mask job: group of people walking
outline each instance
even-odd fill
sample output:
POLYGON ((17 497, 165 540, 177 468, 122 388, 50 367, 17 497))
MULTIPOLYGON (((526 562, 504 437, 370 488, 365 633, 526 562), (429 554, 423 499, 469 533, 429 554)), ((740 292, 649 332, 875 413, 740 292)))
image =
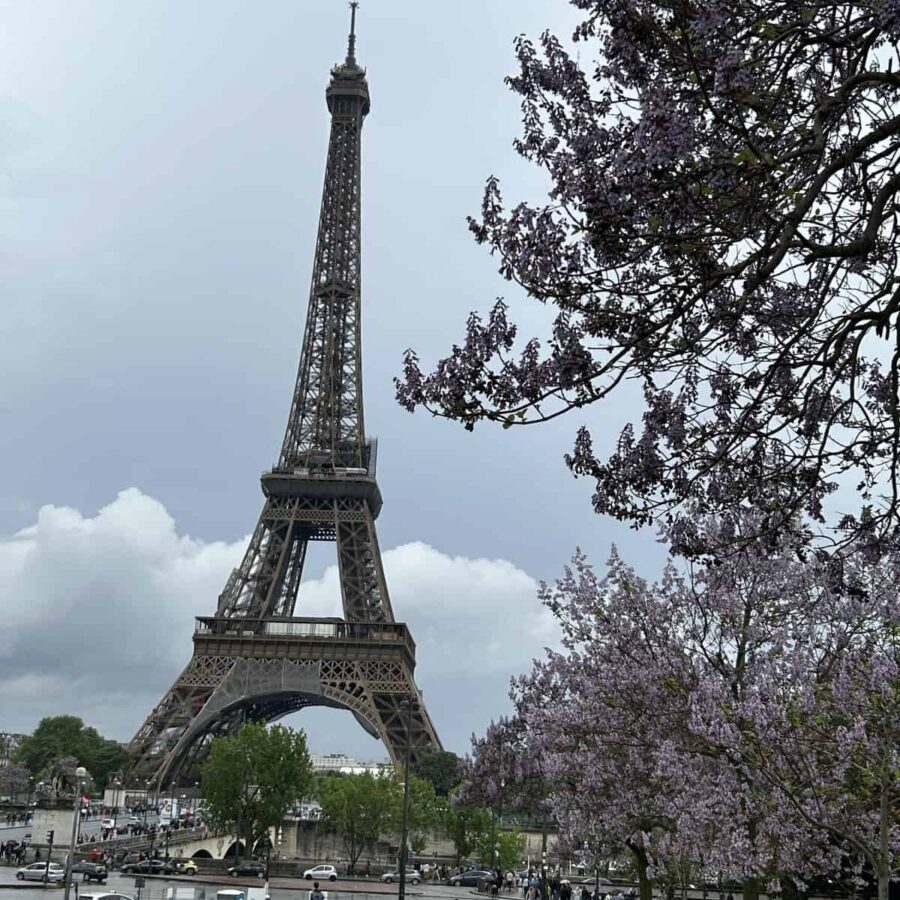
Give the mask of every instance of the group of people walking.
MULTIPOLYGON (((19 841, 13 840, 9 840, 0 844, 0 856, 4 861, 6 865, 22 865, 26 860, 26 856, 28 844, 27 840, 19 841)), ((35 860, 41 858, 36 855, 35 860)))
POLYGON ((11 827, 22 826, 30 823, 32 816, 32 812, 11 812, 4 815, 4 820, 7 827, 11 827))

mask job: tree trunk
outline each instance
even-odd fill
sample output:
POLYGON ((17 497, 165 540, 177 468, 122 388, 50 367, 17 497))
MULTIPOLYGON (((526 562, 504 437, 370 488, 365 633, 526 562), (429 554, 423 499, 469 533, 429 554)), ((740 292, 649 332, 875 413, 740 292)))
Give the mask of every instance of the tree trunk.
POLYGON ((743 900, 759 900, 760 886, 758 877, 750 877, 745 880, 743 888, 743 900))
POLYGON ((891 810, 888 793, 887 785, 883 783, 880 797, 879 810, 880 815, 879 828, 879 849, 876 866, 878 900, 888 900, 891 869, 890 829, 891 825, 891 810))
POLYGON ((363 850, 363 845, 358 845, 356 841, 348 841, 347 846, 349 862, 349 874, 355 874, 357 862, 363 850))
POLYGON ((647 873, 648 864, 646 852, 641 848, 632 846, 632 850, 635 856, 637 865, 639 889, 639 900, 652 900, 652 894, 653 882, 648 878, 647 873))

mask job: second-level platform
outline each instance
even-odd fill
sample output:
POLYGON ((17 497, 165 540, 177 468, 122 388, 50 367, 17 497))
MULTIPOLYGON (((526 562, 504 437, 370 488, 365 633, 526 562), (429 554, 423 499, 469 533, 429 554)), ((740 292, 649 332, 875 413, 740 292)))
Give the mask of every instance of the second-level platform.
POLYGON ((401 660, 413 671, 415 664, 415 644, 405 623, 391 622, 380 623, 347 621, 342 619, 290 617, 251 619, 236 617, 197 617, 194 635, 195 653, 210 656, 230 656, 247 658, 383 660, 401 660))

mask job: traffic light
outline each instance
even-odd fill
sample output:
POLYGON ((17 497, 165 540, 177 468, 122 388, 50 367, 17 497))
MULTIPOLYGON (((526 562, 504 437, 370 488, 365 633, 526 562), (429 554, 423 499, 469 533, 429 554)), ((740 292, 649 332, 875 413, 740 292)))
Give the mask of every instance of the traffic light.
POLYGON ((54 830, 47 830, 47 844, 52 846, 54 838, 54 830))

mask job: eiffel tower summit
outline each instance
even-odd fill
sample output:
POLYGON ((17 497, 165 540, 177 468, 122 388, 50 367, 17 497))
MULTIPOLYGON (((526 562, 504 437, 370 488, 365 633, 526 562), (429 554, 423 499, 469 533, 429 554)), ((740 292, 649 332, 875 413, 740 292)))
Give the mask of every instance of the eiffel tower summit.
POLYGON ((365 437, 361 363, 360 282, 361 130, 371 102, 365 71, 355 57, 356 3, 352 3, 347 58, 332 69, 326 95, 331 127, 306 323, 296 384, 277 466, 261 477, 264 506, 242 562, 229 576, 213 616, 197 618, 192 659, 144 722, 129 745, 132 783, 191 784, 214 736, 234 733, 244 721, 272 721, 310 705, 348 709, 371 735, 383 741, 393 761, 401 760, 409 743, 413 759, 441 746, 414 680, 415 644, 406 625, 394 619, 374 525, 383 503, 376 477, 376 442, 365 437), (294 616, 307 549, 311 540, 336 543, 343 619, 294 616))

